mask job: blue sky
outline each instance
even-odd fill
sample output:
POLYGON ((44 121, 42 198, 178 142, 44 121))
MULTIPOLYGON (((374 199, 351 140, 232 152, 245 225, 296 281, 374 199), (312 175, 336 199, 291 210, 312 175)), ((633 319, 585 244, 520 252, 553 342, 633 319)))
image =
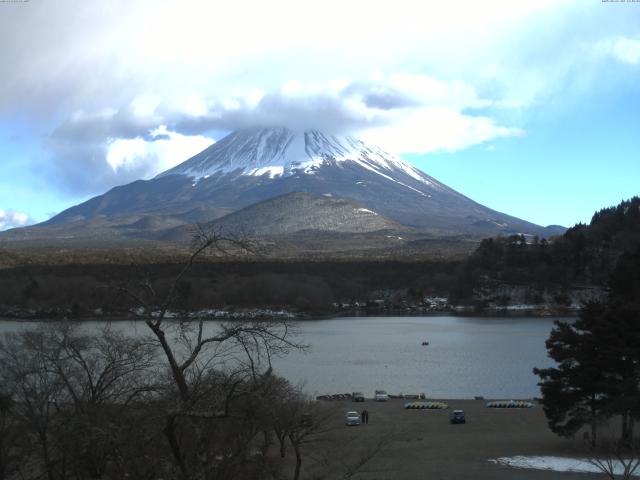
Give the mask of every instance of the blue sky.
POLYGON ((179 163, 234 129, 254 126, 281 125, 352 134, 402 156, 427 173, 484 205, 543 225, 588 222, 594 211, 640 193, 640 2, 603 2, 599 0, 444 2, 324 2, 321 8, 301 8, 300 1, 239 1, 223 6, 219 2, 163 0, 89 2, 32 0, 25 3, 0 3, 0 73, 4 81, 0 94, 0 230, 41 220, 114 186, 156 174, 179 163))
POLYGON ((640 194, 640 69, 622 65, 612 65, 608 68, 620 69, 620 74, 638 80, 635 84, 620 81, 613 89, 603 85, 575 99, 567 99, 568 105, 554 105, 536 108, 522 125, 526 133, 521 136, 476 145, 458 152, 408 156, 415 165, 478 202, 542 225, 559 224, 570 226, 580 221, 588 223, 594 211, 640 194))

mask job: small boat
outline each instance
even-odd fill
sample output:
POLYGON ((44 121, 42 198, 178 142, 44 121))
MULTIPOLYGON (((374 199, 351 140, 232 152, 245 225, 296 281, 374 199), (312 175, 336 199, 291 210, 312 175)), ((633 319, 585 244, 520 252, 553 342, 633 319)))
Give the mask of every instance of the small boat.
POLYGON ((429 344, 429 342, 425 341, 424 341, 420 344, 423 346, 428 346, 429 344))

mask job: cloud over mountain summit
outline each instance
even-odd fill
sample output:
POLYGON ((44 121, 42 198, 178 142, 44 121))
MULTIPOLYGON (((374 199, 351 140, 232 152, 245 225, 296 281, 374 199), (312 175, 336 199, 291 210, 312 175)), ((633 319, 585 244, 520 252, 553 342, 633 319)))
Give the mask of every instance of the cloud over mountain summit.
POLYGON ((599 70, 606 67, 609 90, 616 93, 638 61, 637 9, 630 5, 605 5, 598 2, 535 0, 496 0, 453 2, 383 2, 327 0, 310 11, 295 0, 212 2, 205 0, 115 0, 100 2, 55 1, 5 2, 0 8, 0 68, 4 88, 0 89, 0 134, 6 180, 0 183, 0 204, 44 218, 46 212, 138 178, 150 178, 235 129, 281 126, 357 136, 395 153, 427 154, 462 151, 486 142, 509 144, 501 139, 517 137, 525 143, 536 121, 547 126, 543 118, 549 110, 561 117, 565 108, 591 104, 587 94, 603 86, 599 70), (37 206, 30 192, 33 185, 44 186, 47 198, 37 206))

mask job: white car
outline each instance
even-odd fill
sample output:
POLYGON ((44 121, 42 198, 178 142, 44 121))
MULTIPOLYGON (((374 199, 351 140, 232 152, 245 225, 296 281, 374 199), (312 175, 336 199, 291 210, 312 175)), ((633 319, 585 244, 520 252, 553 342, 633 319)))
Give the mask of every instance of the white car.
POLYGON ((385 390, 376 390, 374 396, 374 400, 377 401, 387 401, 389 400, 389 396, 385 390))
POLYGON ((361 418, 360 413, 359 413, 355 411, 350 411, 346 413, 345 424, 348 426, 360 426, 361 424, 361 418))

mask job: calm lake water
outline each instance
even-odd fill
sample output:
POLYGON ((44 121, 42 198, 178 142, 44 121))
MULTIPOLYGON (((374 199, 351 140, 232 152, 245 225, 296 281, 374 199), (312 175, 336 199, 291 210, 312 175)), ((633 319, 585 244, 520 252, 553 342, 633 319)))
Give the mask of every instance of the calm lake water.
MULTIPOLYGON (((546 353, 545 342, 553 325, 553 318, 503 318, 481 317, 428 316, 424 317, 355 317, 296 322, 300 333, 297 340, 310 346, 308 352, 296 352, 274 361, 275 371, 295 383, 303 383, 305 391, 311 394, 341 393, 361 390, 367 397, 372 396, 375 389, 384 389, 391 393, 425 393, 432 398, 468 398, 479 395, 489 398, 532 398, 540 395, 532 368, 553 365, 546 353), (429 341, 429 346, 421 346, 422 341, 429 341)), ((146 334, 145 326, 140 322, 113 322, 115 327, 133 334, 146 334)), ((34 326, 34 323, 0 321, 0 333, 34 326)), ((85 322, 85 328, 99 328, 101 322, 85 322)), ((215 328, 213 321, 209 327, 215 328)))

